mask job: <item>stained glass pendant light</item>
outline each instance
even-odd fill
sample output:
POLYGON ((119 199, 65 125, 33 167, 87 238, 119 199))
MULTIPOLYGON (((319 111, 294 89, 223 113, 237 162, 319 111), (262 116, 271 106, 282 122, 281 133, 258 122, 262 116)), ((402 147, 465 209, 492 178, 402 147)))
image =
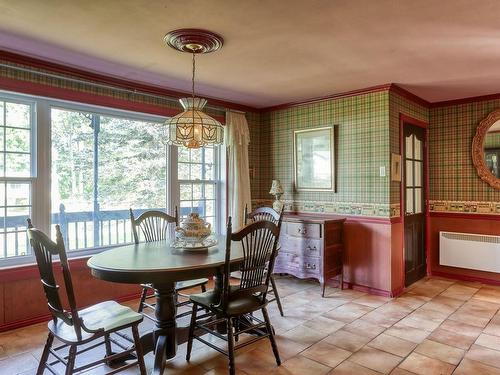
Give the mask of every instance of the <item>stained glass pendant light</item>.
POLYGON ((184 111, 166 121, 164 125, 164 139, 166 143, 191 148, 199 148, 208 145, 213 145, 222 144, 224 131, 221 123, 202 111, 208 100, 195 96, 195 59, 197 54, 202 54, 216 51, 222 47, 223 43, 223 37, 209 31, 198 29, 179 29, 170 32, 164 36, 164 41, 168 46, 179 51, 192 54, 192 96, 179 99, 184 111))

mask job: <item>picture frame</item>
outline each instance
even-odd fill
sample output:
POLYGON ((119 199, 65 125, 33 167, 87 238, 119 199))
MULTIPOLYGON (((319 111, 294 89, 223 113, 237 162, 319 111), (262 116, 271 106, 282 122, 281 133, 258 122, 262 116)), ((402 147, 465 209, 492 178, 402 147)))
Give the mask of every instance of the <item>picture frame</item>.
POLYGON ((402 156, 399 154, 391 153, 391 181, 401 182, 402 178, 401 173, 401 164, 402 156))
POLYGON ((294 186, 296 191, 335 191, 335 131, 334 126, 321 127, 294 131, 293 135, 294 163, 294 186))

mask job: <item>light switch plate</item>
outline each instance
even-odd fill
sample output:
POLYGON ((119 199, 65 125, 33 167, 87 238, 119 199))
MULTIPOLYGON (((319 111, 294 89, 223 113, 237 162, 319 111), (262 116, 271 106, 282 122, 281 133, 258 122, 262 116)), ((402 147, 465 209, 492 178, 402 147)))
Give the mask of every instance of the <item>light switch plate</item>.
POLYGON ((385 177, 386 175, 386 170, 385 166, 380 166, 379 171, 380 178, 381 177, 385 177))

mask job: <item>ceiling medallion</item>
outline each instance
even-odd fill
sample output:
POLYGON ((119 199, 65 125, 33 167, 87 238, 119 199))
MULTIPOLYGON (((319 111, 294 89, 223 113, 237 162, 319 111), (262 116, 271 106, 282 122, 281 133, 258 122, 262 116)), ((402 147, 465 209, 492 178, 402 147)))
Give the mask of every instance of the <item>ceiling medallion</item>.
POLYGON ((184 29, 180 29, 174 30, 166 34, 163 39, 168 46, 181 52, 194 53, 210 53, 219 50, 223 45, 224 41, 221 36, 213 32, 201 29, 186 28, 184 29))
POLYGON ((179 29, 170 32, 164 36, 164 41, 168 46, 178 51, 192 54, 192 95, 188 98, 183 98, 179 100, 184 110, 183 112, 167 120, 164 125, 164 141, 168 144, 187 147, 188 148, 199 148, 208 145, 218 145, 223 143, 223 138, 224 130, 221 123, 207 114, 202 112, 207 100, 195 97, 195 56, 198 54, 210 53, 218 50, 222 47, 223 41, 222 37, 209 31, 197 29, 179 29))

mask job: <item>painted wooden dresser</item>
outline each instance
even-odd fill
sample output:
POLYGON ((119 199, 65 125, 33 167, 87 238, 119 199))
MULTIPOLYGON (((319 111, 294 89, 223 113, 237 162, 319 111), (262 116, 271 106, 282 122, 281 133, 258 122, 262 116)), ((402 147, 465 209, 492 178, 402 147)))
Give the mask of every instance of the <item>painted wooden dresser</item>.
POLYGON ((327 280, 339 276, 339 286, 343 287, 343 232, 344 218, 327 218, 319 215, 301 214, 284 214, 280 237, 280 248, 274 268, 274 273, 286 273, 301 278, 315 278, 321 283, 323 297, 327 280))

